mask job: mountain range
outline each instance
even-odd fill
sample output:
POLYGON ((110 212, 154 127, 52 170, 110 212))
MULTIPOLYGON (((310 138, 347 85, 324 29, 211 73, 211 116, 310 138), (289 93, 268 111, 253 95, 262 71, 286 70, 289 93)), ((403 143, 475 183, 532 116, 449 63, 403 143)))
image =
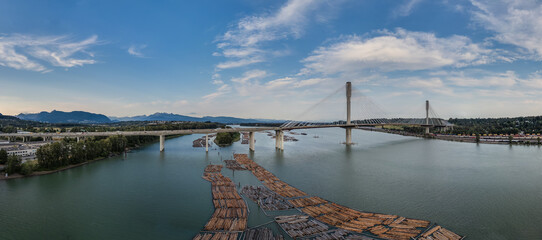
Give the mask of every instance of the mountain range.
POLYGON ((65 112, 54 110, 52 112, 28 113, 22 113, 16 116, 19 119, 50 123, 70 123, 93 124, 107 123, 125 121, 181 121, 204 122, 208 121, 213 122, 217 122, 227 124, 254 123, 278 123, 285 122, 281 120, 261 119, 250 119, 220 116, 214 117, 210 116, 200 117, 195 117, 169 113, 156 113, 149 115, 143 115, 128 117, 108 117, 102 114, 91 113, 82 111, 65 112))
POLYGON ((89 124, 104 123, 108 123, 112 122, 108 117, 102 114, 98 114, 81 111, 64 112, 62 111, 53 110, 52 112, 47 112, 43 111, 39 113, 32 113, 24 114, 22 113, 16 116, 17 118, 25 120, 29 120, 33 121, 51 123, 76 123, 89 124))

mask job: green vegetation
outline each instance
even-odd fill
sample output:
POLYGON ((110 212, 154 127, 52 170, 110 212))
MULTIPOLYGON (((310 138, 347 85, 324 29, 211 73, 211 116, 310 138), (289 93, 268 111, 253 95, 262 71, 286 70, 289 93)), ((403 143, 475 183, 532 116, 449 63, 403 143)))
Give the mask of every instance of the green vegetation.
POLYGON ((227 146, 233 144, 233 142, 239 141, 240 139, 240 133, 238 132, 219 132, 221 133, 217 133, 217 135, 214 141, 217 145, 222 146, 227 146))
POLYGON ((449 133, 456 134, 467 134, 471 135, 476 133, 483 134, 517 134, 522 132, 526 134, 533 134, 542 133, 542 116, 534 116, 530 117, 502 118, 486 118, 464 119, 449 119, 449 122, 455 124, 454 130, 449 133))
POLYGON ((0 164, 4 164, 6 163, 8 159, 8 155, 6 150, 2 149, 0 149, 0 164))
POLYGON ((91 138, 77 142, 72 140, 66 139, 64 141, 56 142, 46 145, 38 149, 37 154, 36 152, 39 169, 44 170, 50 170, 73 164, 77 164, 96 159, 106 157, 123 152, 128 148, 135 147, 147 142, 154 141, 158 138, 157 137, 151 136, 112 136, 105 138, 91 138))
POLYGON ((223 127, 225 124, 209 122, 174 122, 152 121, 141 121, 121 122, 98 124, 76 124, 58 123, 54 124, 23 120, 13 117, 0 115, 0 132, 9 133, 15 133, 19 130, 31 132, 42 132, 46 133, 51 132, 100 132, 123 131, 145 131, 168 130, 199 129, 210 129, 223 127))
POLYGON ((13 156, 8 156, 4 171, 9 174, 12 174, 20 171, 21 165, 21 158, 17 156, 11 155, 13 156))
POLYGON ((39 166, 38 162, 35 160, 31 160, 33 161, 28 161, 22 164, 21 166, 20 173, 23 175, 29 175, 33 173, 34 171, 38 170, 39 166))

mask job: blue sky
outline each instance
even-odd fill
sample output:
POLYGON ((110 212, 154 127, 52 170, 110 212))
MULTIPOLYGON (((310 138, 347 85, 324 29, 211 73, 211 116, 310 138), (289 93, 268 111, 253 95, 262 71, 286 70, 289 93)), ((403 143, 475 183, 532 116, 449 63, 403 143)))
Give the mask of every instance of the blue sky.
POLYGON ((199 116, 209 115, 306 120, 336 119, 345 114, 342 92, 315 107, 313 105, 334 92, 347 81, 352 81, 358 97, 354 101, 354 114, 357 119, 380 114, 391 117, 423 117, 424 100, 429 99, 435 111, 442 117, 484 117, 542 115, 542 2, 533 0, 300 0, 278 1, 247 0, 229 1, 20 1, 0 0, 0 113, 13 115, 23 112, 84 110, 114 116, 126 116, 167 112, 199 116), (378 107, 361 101, 366 97, 378 107))

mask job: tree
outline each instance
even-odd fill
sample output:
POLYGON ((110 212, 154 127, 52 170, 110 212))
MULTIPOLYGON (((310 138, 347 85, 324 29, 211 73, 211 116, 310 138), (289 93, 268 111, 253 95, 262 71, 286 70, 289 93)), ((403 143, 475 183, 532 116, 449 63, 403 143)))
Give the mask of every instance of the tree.
POLYGON ((513 136, 511 135, 509 135, 508 140, 510 144, 513 142, 513 136))
POLYGON ((20 169, 21 174, 25 175, 29 175, 33 173, 37 168, 38 167, 35 161, 27 161, 21 165, 21 171, 20 169))
POLYGON ((5 172, 9 174, 15 173, 20 171, 21 163, 21 158, 18 156, 12 155, 8 157, 7 162, 5 168, 5 172))
POLYGON ((0 164, 5 164, 7 162, 8 156, 7 151, 3 149, 0 149, 0 164))
POLYGON ((480 141, 480 134, 477 133, 476 136, 476 143, 479 143, 480 141))

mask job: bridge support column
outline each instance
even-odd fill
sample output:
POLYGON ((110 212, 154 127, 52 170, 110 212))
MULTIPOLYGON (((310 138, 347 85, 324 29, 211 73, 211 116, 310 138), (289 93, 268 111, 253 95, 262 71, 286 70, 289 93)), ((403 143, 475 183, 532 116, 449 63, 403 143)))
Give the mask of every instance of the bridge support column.
POLYGON ((281 130, 276 130, 276 145, 276 149, 280 150, 284 150, 284 132, 281 130))
POLYGON ((165 135, 160 135, 160 152, 163 152, 165 148, 165 135))
POLYGON ((205 144, 206 152, 208 152, 208 134, 206 134, 205 140, 205 144))
POLYGON ((255 133, 253 132, 249 132, 249 150, 251 151, 255 151, 255 133))
POLYGON ((351 145, 352 143, 352 129, 351 127, 347 127, 346 129, 345 127, 346 133, 346 140, 345 144, 347 145, 351 145))

